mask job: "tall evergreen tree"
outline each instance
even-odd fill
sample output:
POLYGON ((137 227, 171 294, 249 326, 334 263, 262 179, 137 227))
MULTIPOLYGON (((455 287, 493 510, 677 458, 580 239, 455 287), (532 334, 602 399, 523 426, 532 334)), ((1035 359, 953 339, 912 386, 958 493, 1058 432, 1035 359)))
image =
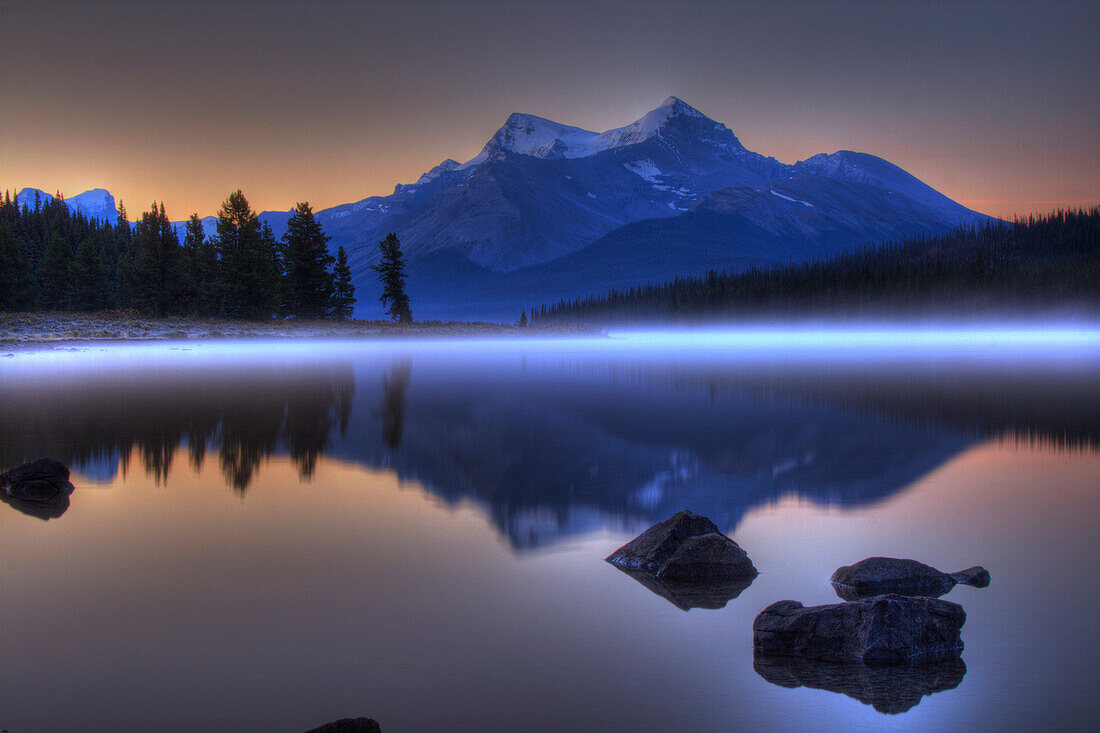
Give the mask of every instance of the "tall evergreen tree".
POLYGON ((218 216, 216 246, 219 258, 219 286, 220 306, 218 315, 229 318, 270 319, 278 306, 280 270, 274 237, 269 227, 262 227, 242 192, 238 189, 223 203, 218 216))
POLYGON ((412 323, 412 316, 408 297, 405 291, 405 279, 404 260, 396 234, 390 233, 379 244, 381 260, 370 268, 379 274, 379 279, 383 286, 383 292, 380 299, 384 306, 388 304, 387 314, 394 320, 403 323, 412 323))
POLYGON ((106 307, 109 301, 109 288, 106 269, 99 249, 90 238, 84 240, 78 248, 71 269, 71 279, 72 302, 71 307, 75 310, 98 310, 106 307))
POLYGON ((333 273, 334 279, 334 286, 331 301, 330 312, 331 317, 341 320, 350 320, 353 314, 353 309, 355 301, 355 288, 352 282, 352 275, 344 248, 341 245, 338 249, 333 273))
POLYGON ((283 257, 284 273, 283 288, 284 310, 286 314, 298 318, 318 319, 327 316, 334 290, 333 274, 329 271, 335 260, 328 252, 327 243, 331 238, 324 234, 307 201, 297 204, 287 223, 287 231, 283 238, 283 257))
POLYGON ((197 213, 193 213, 185 226, 184 255, 190 274, 187 280, 188 291, 188 311, 195 315, 207 316, 216 315, 218 310, 218 255, 214 244, 206 237, 202 222, 197 213))
POLYGON ((72 259, 72 253, 69 244, 58 232, 51 236, 38 271, 38 308, 45 310, 61 310, 70 308, 70 270, 72 259))
POLYGON ((168 220, 163 203, 158 206, 155 201, 150 211, 144 212, 141 220, 135 226, 131 255, 122 266, 121 279, 128 304, 149 315, 161 316, 182 311, 181 298, 184 293, 184 260, 177 233, 168 220))
MULTIPOLYGON (((26 296, 29 291, 29 275, 25 258, 19 241, 7 221, 0 221, 0 310, 19 310, 30 305, 26 300, 26 296)), ((11 207, 10 200, 6 202, 6 207, 11 207)))

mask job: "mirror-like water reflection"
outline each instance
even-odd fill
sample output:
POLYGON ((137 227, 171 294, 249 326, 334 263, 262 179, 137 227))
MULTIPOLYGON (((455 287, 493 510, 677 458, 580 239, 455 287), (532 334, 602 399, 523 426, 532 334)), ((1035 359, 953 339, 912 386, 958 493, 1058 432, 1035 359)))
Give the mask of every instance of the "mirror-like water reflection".
POLYGON ((1100 362, 1091 352, 1054 359, 1014 359, 1002 353, 945 358, 743 354, 516 345, 451 347, 333 344, 162 345, 16 355, 0 371, 0 471, 44 454, 73 465, 75 492, 49 522, 4 508, 2 522, 0 725, 15 730, 150 728, 168 730, 301 730, 341 716, 370 715, 387 730, 833 729, 889 724, 914 729, 1007 729, 1037 722, 1053 696, 1068 722, 1097 713, 1079 678, 1100 642, 1088 629, 1071 638, 1058 619, 1098 597, 1100 585, 1083 566, 1099 536, 1087 518, 1097 510, 1100 362), (836 566, 882 554, 916 558, 942 568, 985 564, 996 576, 990 589, 951 591, 967 610, 965 666, 905 673, 752 663, 751 618, 775 599, 835 602, 828 578, 836 566), (712 599, 641 585, 601 560, 635 532, 686 507, 708 516, 747 549, 763 574, 751 585, 712 599), (68 690, 66 710, 47 704, 48 689, 68 690))

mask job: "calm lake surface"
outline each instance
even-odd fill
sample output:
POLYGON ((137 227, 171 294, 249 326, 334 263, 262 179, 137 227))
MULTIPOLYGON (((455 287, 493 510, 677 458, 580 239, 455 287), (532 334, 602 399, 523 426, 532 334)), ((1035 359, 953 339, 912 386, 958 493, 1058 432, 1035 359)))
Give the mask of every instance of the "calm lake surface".
POLYGON ((16 353, 0 360, 0 470, 46 455, 72 465, 75 489, 64 504, 28 507, 6 500, 0 511, 0 727, 12 731, 301 731, 341 717, 373 716, 387 733, 418 731, 1038 730, 1092 728, 1100 712, 1095 679, 1100 630, 1093 617, 1100 601, 1100 338, 1095 331, 1037 334, 764 334, 628 335, 613 339, 481 342, 193 342, 117 345, 16 353), (757 613, 774 601, 839 602, 827 580, 836 567, 876 555, 914 558, 950 572, 981 563, 993 574, 990 588, 959 587, 944 597, 965 607, 963 663, 904 671, 753 662, 751 625, 757 613), (685 599, 651 590, 602 559, 643 529, 683 508, 709 516, 746 550, 762 574, 724 607, 683 609, 685 599))

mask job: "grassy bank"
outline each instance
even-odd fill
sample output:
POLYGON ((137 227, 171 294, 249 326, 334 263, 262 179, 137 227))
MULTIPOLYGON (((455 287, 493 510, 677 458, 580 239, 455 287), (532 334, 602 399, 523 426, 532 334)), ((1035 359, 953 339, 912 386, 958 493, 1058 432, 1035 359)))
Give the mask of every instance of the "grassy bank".
POLYGON ((34 313, 0 313, 0 348, 8 349, 69 342, 153 340, 269 338, 305 339, 314 338, 521 337, 570 334, 595 334, 594 330, 564 325, 521 326, 480 322, 452 322, 430 321, 401 325, 388 321, 229 321, 180 317, 168 318, 148 318, 129 311, 103 311, 92 313, 56 312, 34 313))

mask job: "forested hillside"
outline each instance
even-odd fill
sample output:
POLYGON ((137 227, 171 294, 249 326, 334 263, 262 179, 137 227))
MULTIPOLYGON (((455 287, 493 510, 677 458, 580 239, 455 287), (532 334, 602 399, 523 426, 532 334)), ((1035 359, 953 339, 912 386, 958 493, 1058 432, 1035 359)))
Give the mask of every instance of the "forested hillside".
POLYGON ((710 320, 781 316, 850 315, 918 315, 945 312, 978 314, 987 311, 1025 315, 1040 309, 1076 310, 1100 314, 1100 207, 1087 210, 1066 210, 1011 223, 995 221, 979 227, 962 227, 947 235, 913 238, 833 256, 825 260, 730 273, 711 272, 700 278, 685 278, 538 307, 531 312, 534 322, 574 321, 601 322, 710 320))

